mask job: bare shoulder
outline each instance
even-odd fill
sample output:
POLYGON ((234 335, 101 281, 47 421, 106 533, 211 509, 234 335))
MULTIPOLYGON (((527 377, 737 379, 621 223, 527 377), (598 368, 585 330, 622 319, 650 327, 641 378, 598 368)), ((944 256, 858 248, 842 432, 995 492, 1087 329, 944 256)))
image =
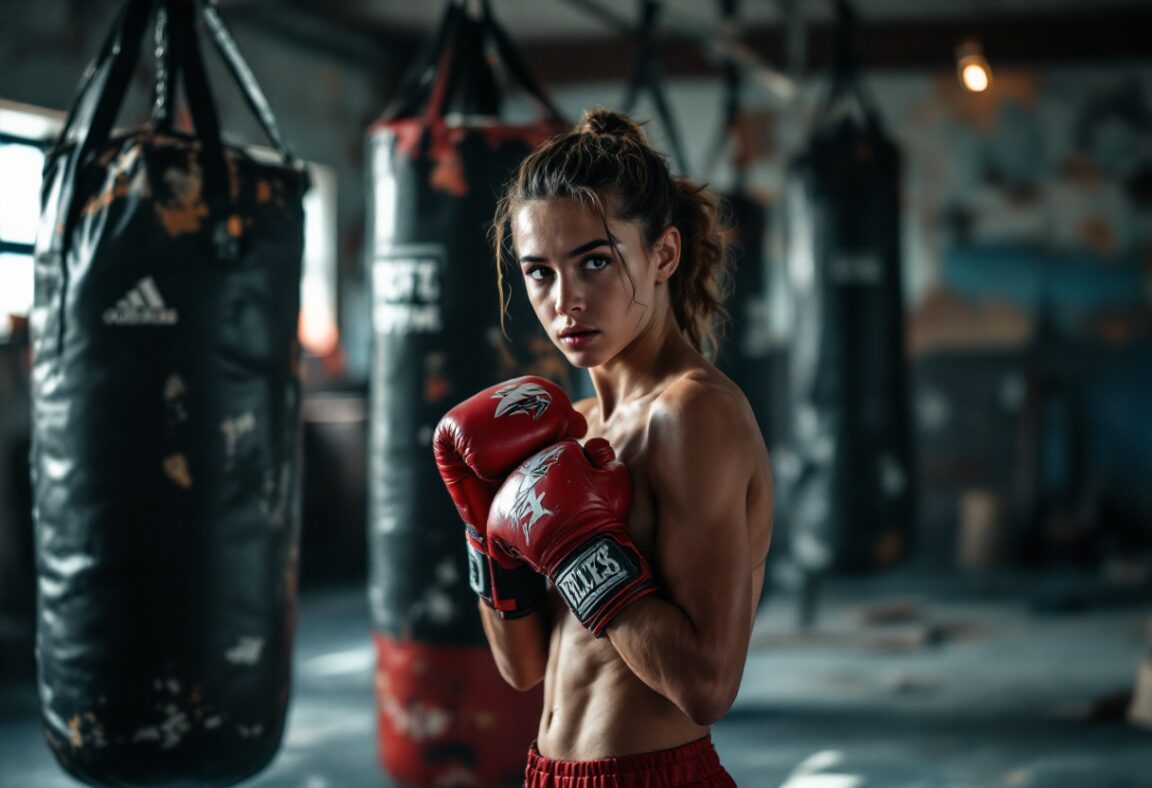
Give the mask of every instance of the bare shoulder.
POLYGON ((683 375, 668 385, 655 401, 649 416, 649 427, 657 432, 702 433, 720 438, 727 442, 748 438, 750 429, 755 430, 754 434, 759 435, 751 409, 742 391, 729 379, 715 370, 694 370, 683 375))
POLYGON ((691 370, 670 383, 655 401, 649 413, 648 434, 650 458, 666 468, 679 466, 681 459, 692 459, 695 466, 718 465, 730 473, 739 468, 751 473, 758 464, 764 449, 760 431, 743 392, 728 378, 715 370, 691 370))

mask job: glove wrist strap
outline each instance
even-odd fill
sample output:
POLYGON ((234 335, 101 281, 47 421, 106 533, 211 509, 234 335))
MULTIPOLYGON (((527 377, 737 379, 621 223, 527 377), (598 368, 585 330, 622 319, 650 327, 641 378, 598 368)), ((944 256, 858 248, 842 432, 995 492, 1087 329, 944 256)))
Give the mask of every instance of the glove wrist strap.
POLYGON ((559 593, 582 624, 599 637, 609 621, 623 607, 617 603, 624 594, 634 599, 651 591, 636 595, 641 586, 654 590, 650 573, 642 563, 643 559, 636 551, 606 536, 584 543, 566 559, 554 576, 554 583, 559 593))
POLYGON ((466 541, 467 549, 468 571, 469 586, 488 607, 493 607, 492 586, 492 577, 489 559, 486 553, 476 547, 470 538, 466 541))
POLYGON ((535 612, 543 606, 547 587, 547 580, 526 564, 509 569, 504 568, 492 561, 491 565, 494 606, 503 619, 514 619, 523 617, 535 612))
POLYGON ((487 606, 497 611, 503 619, 514 619, 529 615, 541 607, 545 598, 547 583, 546 579, 527 565, 505 568, 496 563, 469 538, 467 545, 469 572, 469 585, 487 606))

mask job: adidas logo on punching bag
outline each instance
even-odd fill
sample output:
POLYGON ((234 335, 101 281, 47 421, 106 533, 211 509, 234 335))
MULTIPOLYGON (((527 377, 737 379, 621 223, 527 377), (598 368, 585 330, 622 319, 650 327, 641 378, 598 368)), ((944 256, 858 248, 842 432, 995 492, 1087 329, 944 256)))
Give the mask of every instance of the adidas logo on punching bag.
POLYGON ((106 325, 175 325, 178 321, 178 311, 167 307, 152 277, 148 276, 143 278, 113 307, 104 312, 103 321, 106 325))

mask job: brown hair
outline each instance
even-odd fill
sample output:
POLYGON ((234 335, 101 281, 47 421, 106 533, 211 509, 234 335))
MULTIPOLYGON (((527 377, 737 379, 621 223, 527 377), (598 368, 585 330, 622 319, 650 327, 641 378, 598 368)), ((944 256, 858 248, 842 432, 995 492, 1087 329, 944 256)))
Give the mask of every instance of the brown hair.
POLYGON ((595 209, 606 226, 609 205, 619 220, 638 222, 647 245, 653 245, 668 226, 677 226, 682 238, 680 265, 669 281, 671 304, 677 324, 696 349, 714 356, 727 315, 723 305, 729 280, 723 235, 724 221, 720 200, 704 186, 671 174, 664 156, 652 148, 639 125, 628 116, 603 108, 589 109, 574 130, 554 136, 523 160, 499 202, 492 229, 503 325, 508 303, 504 274, 511 246, 511 220, 516 210, 535 200, 574 199, 595 209))

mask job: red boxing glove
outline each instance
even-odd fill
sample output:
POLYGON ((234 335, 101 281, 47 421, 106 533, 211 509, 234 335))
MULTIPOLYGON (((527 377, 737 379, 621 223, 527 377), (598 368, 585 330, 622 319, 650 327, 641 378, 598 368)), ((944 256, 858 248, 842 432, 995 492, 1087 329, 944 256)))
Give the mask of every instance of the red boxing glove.
POLYGON ((489 551, 502 551, 520 557, 539 572, 548 575, 577 618, 597 637, 624 607, 656 590, 651 570, 626 530, 625 522, 631 500, 631 484, 626 468, 615 460, 615 454, 606 440, 594 437, 584 448, 574 441, 564 441, 533 455, 510 475, 492 502, 488 523, 489 551))
POLYGON ((490 504, 506 475, 532 453, 558 440, 582 436, 588 427, 582 415, 574 409, 562 389, 544 378, 525 376, 489 387, 454 407, 439 422, 432 445, 440 474, 466 526, 470 585, 485 602, 509 618, 529 614, 544 596, 544 580, 527 567, 506 555, 490 561, 485 534, 490 504))

